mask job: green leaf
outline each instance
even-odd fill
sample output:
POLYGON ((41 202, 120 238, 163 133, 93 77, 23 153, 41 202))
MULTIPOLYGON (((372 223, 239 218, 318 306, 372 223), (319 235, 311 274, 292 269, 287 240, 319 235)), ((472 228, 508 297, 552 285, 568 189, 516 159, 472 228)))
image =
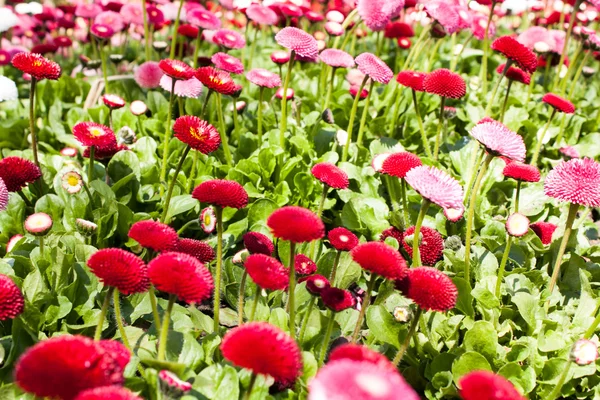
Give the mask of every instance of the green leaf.
POLYGON ((399 336, 402 326, 401 324, 396 321, 387 309, 382 305, 372 305, 367 309, 366 316, 366 321, 371 333, 380 341, 382 342, 391 344, 398 348, 400 347, 399 336))
POLYGON ((237 372, 232 366, 216 364, 208 367, 200 372, 193 384, 193 389, 210 399, 221 400, 238 400, 239 396, 239 382, 237 372))
POLYGON ((461 377, 468 373, 472 371, 482 370, 491 371, 492 369, 489 363, 484 356, 476 352, 468 351, 456 359, 452 365, 452 373, 455 383, 457 383, 461 377))
POLYGON ((463 342, 466 350, 479 353, 485 357, 492 364, 496 356, 497 352, 498 338, 497 333, 494 327, 490 322, 484 321, 477 321, 465 334, 463 342))
POLYGON ((473 303, 473 298, 471 294, 471 289, 469 284, 462 278, 455 277, 451 279, 456 286, 458 290, 458 296, 456 304, 456 308, 463 312, 470 317, 474 317, 474 311, 472 303, 473 303))

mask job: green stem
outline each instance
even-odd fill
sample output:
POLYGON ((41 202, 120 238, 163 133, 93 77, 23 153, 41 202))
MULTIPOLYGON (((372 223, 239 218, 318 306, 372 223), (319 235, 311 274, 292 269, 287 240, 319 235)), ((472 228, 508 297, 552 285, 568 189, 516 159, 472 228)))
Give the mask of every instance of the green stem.
POLYGON ((239 143, 239 123, 238 119, 239 117, 237 107, 237 102, 235 98, 233 98, 233 104, 232 102, 233 109, 233 113, 232 115, 234 126, 233 138, 239 143))
POLYGON ((352 335, 351 343, 356 343, 359 335, 366 312, 371 300, 371 294, 374 288, 375 283, 377 276, 372 272, 367 285, 367 290, 365 294, 364 300, 357 320, 355 328, 352 335))
POLYGON ((493 19, 494 11, 497 1, 493 0, 491 5, 490 12, 487 22, 486 27, 484 34, 483 47, 482 69, 481 71, 482 91, 484 100, 487 96, 487 66, 489 47, 489 31, 492 20, 493 19))
POLYGON ((333 310, 329 310, 328 317, 328 324, 326 330, 325 336, 324 336, 322 341, 321 350, 318 363, 319 367, 323 365, 332 333, 335 320, 335 315, 333 310))
POLYGON ((222 263, 223 253, 223 209, 215 205, 214 209, 217 222, 217 255, 215 273, 214 305, 213 311, 214 327, 214 332, 219 334, 219 321, 221 290, 220 292, 221 284, 222 263))
POLYGON ((287 91, 289 87, 291 76, 292 71, 295 59, 295 51, 292 51, 290 55, 290 59, 289 61, 283 88, 283 93, 281 107, 280 135, 279 136, 281 149, 285 149, 285 134, 287 130, 287 91))
POLYGON ((330 104, 332 94, 334 85, 336 69, 335 67, 331 67, 331 75, 326 96, 325 101, 323 108, 324 110, 328 108, 330 104))
POLYGON ((593 52, 589 49, 585 54, 585 55, 577 71, 575 76, 572 81, 572 85, 567 98, 571 99, 577 86, 577 83, 580 77, 584 67, 586 66, 588 59, 589 55, 593 52))
POLYGON ((513 62, 509 59, 508 59, 502 72, 496 83, 492 92, 491 97, 486 108, 485 113, 486 116, 490 115, 493 103, 494 103, 497 92, 503 79, 508 71, 512 63, 513 62))
POLYGON ((517 184, 515 197, 514 202, 514 211, 516 214, 519 210, 519 205, 520 193, 522 182, 521 180, 517 180, 517 184))
POLYGON ((352 140, 352 134, 354 122, 356 116, 359 100, 360 102, 360 96, 368 79, 368 76, 365 76, 360 86, 356 96, 354 100, 350 115, 349 122, 347 130, 347 139, 343 149, 343 152, 341 162, 346 162, 348 158, 349 147, 352 140))
POLYGON ((334 285, 335 287, 335 282, 336 274, 339 263, 341 256, 342 251, 338 250, 335 257, 333 264, 332 269, 330 273, 329 280, 333 287, 334 285))
POLYGON ((486 152, 480 149, 478 144, 476 144, 477 148, 471 153, 471 158, 469 164, 469 171, 472 171, 467 185, 465 189, 465 202, 470 198, 470 193, 474 183, 476 177, 478 172, 478 166, 482 163, 485 153, 486 152))
POLYGON ((507 105, 509 97, 509 95, 513 81, 511 80, 508 81, 508 82, 506 91, 500 115, 498 120, 500 121, 498 122, 503 122, 503 120, 507 105))
POLYGON ((420 240, 420 232, 423 221, 431 202, 423 197, 420 210, 415 227, 413 241, 413 247, 412 268, 421 266, 421 261, 419 248, 420 240))
POLYGON ((436 138, 435 143, 433 155, 434 160, 437 160, 438 158, 439 151, 440 147, 441 132, 444 121, 444 109, 446 97, 441 97, 439 113, 438 121, 438 125, 436 134, 436 138))
POLYGON ((123 320, 121 312, 119 291, 114 289, 113 294, 113 302, 115 317, 120 335, 124 345, 132 353, 132 349, 126 333, 123 324, 123 320))
MULTIPOLYGON (((569 25, 564 41, 564 43, 559 62, 557 66, 559 68, 561 68, 567 55, 570 38, 572 33, 575 22, 577 19, 577 13, 581 4, 583 0, 576 0, 571 14, 570 19, 569 25)), ((560 73, 556 73, 551 92, 558 83, 560 77, 560 73)))
POLYGON ((362 114, 357 137, 357 146, 361 146, 368 113, 368 109, 370 105, 370 101, 375 81, 372 80, 370 84, 368 93, 365 102, 362 114))
POLYGON ((156 299, 155 289, 153 285, 150 285, 149 292, 148 290, 152 311, 153 317, 157 332, 160 332, 161 328, 161 324, 160 317, 158 310, 157 300, 156 299))
POLYGON ((530 100, 533 89, 535 85, 535 81, 534 76, 535 72, 531 74, 530 79, 530 84, 528 85, 528 89, 526 101, 524 104, 526 106, 528 105, 530 100))
POLYGON ((295 329, 295 288, 296 284, 295 267, 295 257, 296 243, 290 241, 290 250, 288 267, 289 271, 288 302, 287 307, 289 310, 289 325, 290 335, 294 338, 296 334, 295 329))
POLYGON ((594 334, 596 329, 600 323, 600 312, 585 333, 584 335, 584 339, 588 339, 589 340, 594 334))
POLYGON ((487 154, 479 171, 473 188, 471 194, 470 202, 469 202, 466 225, 465 254, 464 278, 470 286, 470 256, 472 232, 473 228, 475 211, 476 199, 479 194, 478 191, 484 176, 494 156, 491 154, 487 154))
POLYGON ((260 289, 258 285, 255 285, 255 295, 254 297, 252 306, 250 316, 248 320, 249 322, 254 320, 255 315, 258 303, 260 297, 259 292, 260 294, 260 289))
POLYGON ((311 313, 313 309, 316 302, 317 297, 313 295, 311 295, 311 299, 308 306, 303 319, 302 324, 299 335, 298 343, 301 345, 304 339, 305 333, 311 313))
POLYGON ((194 69, 198 68, 197 67, 198 59, 198 54, 201 42, 202 36, 202 30, 199 30, 195 43, 195 47, 194 48, 192 64, 194 69))
POLYGON ((258 131, 258 135, 259 149, 262 145, 263 137, 262 115, 262 111, 264 94, 264 87, 261 86, 259 89, 259 102, 257 107, 258 131))
POLYGON ((434 64, 438 54, 439 48, 443 40, 444 39, 438 39, 435 44, 433 49, 431 51, 430 56, 428 60, 427 66, 425 70, 427 73, 431 71, 433 64, 434 64))
POLYGON ((108 72, 108 68, 106 58, 105 48, 103 48, 107 46, 100 47, 100 53, 102 70, 103 74, 104 86, 104 93, 110 93, 109 89, 108 72))
POLYGON ((242 325, 243 323, 243 309, 244 305, 245 291, 247 275, 247 271, 244 267, 244 270, 241 279, 239 288, 238 305, 238 325, 242 325))
POLYGON ((382 182, 385 186, 387 189, 390 200, 392 211, 396 211, 398 207, 397 200, 397 196, 395 190, 394 183, 392 180, 393 177, 384 175, 380 178, 382 178, 382 182))
POLYGON ((401 193, 403 209, 404 223, 407 227, 410 223, 410 219, 408 207, 407 196, 407 186, 406 182, 402 177, 401 182, 401 193))
POLYGON ((193 155, 192 167, 191 168, 189 178, 188 176, 187 192, 191 192, 195 181, 195 178, 200 151, 196 151, 193 155))
MULTIPOLYGON (((325 201, 326 201, 329 188, 330 187, 325 184, 323 184, 323 188, 321 197, 317 211, 317 215, 320 219, 321 217, 323 212, 325 201)), ((314 260, 316 256, 317 244, 318 243, 320 243, 320 240, 315 240, 311 242, 309 253, 310 257, 310 258, 314 260)))
POLYGON ((105 295, 98 321, 98 325, 96 327, 94 338, 96 341, 100 340, 102 333, 104 323, 110 302, 112 293, 115 287, 109 287, 105 295))
POLYGON ((40 236, 38 240, 39 242, 39 247, 40 257, 42 257, 43 259, 44 247, 44 237, 42 236, 40 236))
POLYGON ((464 42, 459 53, 452 59, 450 71, 455 71, 457 65, 459 60, 460 60, 463 53, 465 49, 472 39, 473 39, 474 35, 472 34, 471 34, 468 39, 464 42))
POLYGON ((150 61, 151 59, 151 37, 149 33, 149 27, 147 13, 147 0, 142 0, 142 7, 143 23, 144 29, 145 49, 145 53, 146 61, 150 61))
POLYGON ((553 272, 550 283, 548 287, 550 293, 552 293, 556 284, 559 274, 562 261, 568 242, 570 236, 572 231, 573 223, 577 214, 579 208, 579 204, 570 203, 566 224, 565 229, 556 259, 554 265, 553 272))
POLYGON ((170 294, 167 308, 164 314, 160 335, 158 353, 158 361, 164 361, 165 359, 167 341, 170 323, 171 314, 175 300, 176 296, 174 294, 170 294))
POLYGON ((243 398, 244 400, 248 400, 251 398, 251 394, 254 386, 257 379, 257 374, 253 373, 251 377, 251 379, 248 388, 245 393, 243 398))
MULTIPOLYGON (((348 27, 354 18, 358 13, 358 10, 354 9, 346 16, 346 17, 342 24, 343 29, 345 33, 347 28, 348 27)), ((338 36, 335 40, 333 45, 332 48, 338 48, 339 43, 342 37, 338 36)), ((346 35, 349 35, 349 32, 347 32, 346 35)), ((343 48, 344 46, 340 47, 343 48)))
MULTIPOLYGON (((422 141, 424 148, 426 153, 429 158, 433 158, 433 153, 432 155, 431 149, 429 145, 427 136, 424 128, 423 123, 418 104, 416 93, 415 89, 411 89, 413 102, 415 113, 419 127, 422 141)), ((442 105, 445 98, 442 97, 442 105)), ((399 108, 399 101, 397 105, 399 108)))
POLYGON ((218 118, 220 126, 219 131, 227 165, 232 167, 232 156, 229 148, 227 135, 226 134, 226 129, 224 120, 223 116, 222 103, 222 99, 221 101, 222 95, 217 92, 216 101, 218 118))
POLYGON ((406 337, 399 350, 392 362, 394 365, 398 366, 402 360, 409 346, 411 339, 415 333, 422 313, 422 309, 418 308, 414 316, 410 327, 406 337))
POLYGON ((531 160, 531 165, 536 166, 537 161, 543 142, 543 140, 555 115, 557 111, 554 107, 553 109, 547 123, 544 128, 540 137, 537 142, 535 150, 531 160))
POLYGON ((406 70, 413 56, 417 51, 421 44, 425 38, 426 34, 430 31, 430 26, 425 27, 427 28, 423 28, 416 42, 411 48, 407 57, 401 69, 402 70, 406 70))
POLYGON ((500 300, 501 288, 503 278, 511 247, 512 243, 512 236, 507 235, 507 239, 504 252, 501 261, 498 273, 495 290, 495 296, 500 300))
POLYGON ((95 147, 96 146, 90 146, 89 160, 88 169, 88 183, 90 183, 93 181, 94 177, 93 178, 94 167, 95 147))
POLYGON ((180 18, 182 9, 185 2, 184 0, 180 0, 180 2, 176 18, 174 24, 171 43, 170 54, 169 58, 174 60, 175 56, 175 50, 177 42, 179 23, 180 25, 180 18))
POLYGON ((171 93, 170 94, 169 108, 166 122, 166 126, 163 145, 163 156, 160 177, 160 182, 161 188, 160 190, 161 198, 164 194, 164 190, 163 181, 164 183, 166 178, 167 172, 167 166, 169 154, 169 143, 171 136, 171 119, 173 110, 174 92, 176 80, 172 79, 171 93))
POLYGON ((30 108, 29 107, 30 130, 32 142, 32 147, 34 162, 39 169, 40 165, 38 157, 37 140, 37 136, 35 130, 35 93, 36 89, 37 79, 33 77, 31 77, 29 104, 30 108))
POLYGON ((583 40, 578 46, 573 58, 569 60, 569 65, 565 75, 562 82, 560 83, 559 94, 563 97, 566 90, 566 85, 570 80, 574 85, 575 81, 571 81, 571 74, 575 65, 577 65, 577 62, 583 50, 583 40))
POLYGON ((174 188, 178 175, 182 168, 184 162, 188 154, 191 149, 192 148, 188 145, 181 156, 178 164, 175 170, 174 176, 170 183, 165 201, 163 212, 161 220, 162 223, 166 223, 167 216, 170 203, 174 188))

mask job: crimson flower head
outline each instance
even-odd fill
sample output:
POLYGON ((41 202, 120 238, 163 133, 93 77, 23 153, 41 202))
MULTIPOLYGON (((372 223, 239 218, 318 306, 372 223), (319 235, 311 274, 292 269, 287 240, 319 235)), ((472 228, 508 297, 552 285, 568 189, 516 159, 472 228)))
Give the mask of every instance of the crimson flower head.
POLYGON ((382 354, 363 345, 347 343, 339 346, 332 350, 328 358, 328 362, 332 362, 338 360, 347 359, 357 361, 362 361, 371 363, 383 369, 387 369, 395 372, 397 369, 393 363, 382 354))
MULTIPOLYGON (((428 266, 433 266, 443 257, 444 243, 442 236, 438 231, 428 227, 422 226, 420 232, 422 236, 420 239, 419 250, 421 258, 422 264, 428 266)), ((404 232, 403 238, 400 242, 411 258, 412 258, 412 252, 413 236, 415 229, 413 225, 404 232)))
POLYGON ((391 39, 405 38, 414 37, 414 31, 410 24, 403 22, 399 21, 395 21, 387 24, 385 29, 384 36, 391 39))
POLYGON ((521 69, 529 73, 533 73, 537 68, 538 64, 536 55, 528 48, 522 44, 515 38, 511 36, 502 36, 493 41, 491 47, 492 49, 499 52, 517 65, 521 69))
MULTIPOLYGON (((521 69, 510 66, 506 72, 505 75, 507 79, 527 85, 529 85, 531 81, 531 75, 521 69)), ((497 74, 503 74, 506 64, 500 64, 496 70, 497 74)))
POLYGON ((297 254, 295 257, 294 267, 297 274, 302 275, 309 275, 315 273, 317 269, 317 266, 315 262, 307 256, 303 254, 297 254))
POLYGON ((214 54, 211 58, 212 63, 218 68, 228 72, 236 74, 240 74, 244 72, 244 67, 241 61, 237 58, 222 52, 214 54))
POLYGON ((328 238, 331 244, 336 250, 341 251, 350 251, 358 245, 359 241, 358 237, 346 228, 342 227, 338 227, 331 230, 328 234, 328 238))
POLYGON ((355 64, 354 59, 351 55, 346 52, 342 50, 336 49, 325 49, 320 53, 319 57, 322 62, 334 68, 352 68, 355 64))
POLYGON ((113 356, 102 347, 100 343, 89 338, 81 336, 62 335, 39 342, 27 350, 17 362, 15 369, 15 381, 20 388, 39 397, 58 398, 64 400, 72 400, 80 393, 88 389, 105 386, 118 385, 123 383, 123 371, 113 356))
POLYGON ((191 196, 202 203, 206 203, 223 208, 228 207, 239 209, 246 207, 248 200, 248 195, 245 189, 238 183, 234 181, 216 179, 203 182, 194 189, 191 196))
POLYGON ((275 258, 262 254, 251 254, 246 260, 244 264, 246 270, 254 282, 263 289, 274 290, 282 290, 286 289, 289 283, 288 274, 288 269, 284 266, 275 258))
POLYGON ((281 78, 276 74, 265 69, 258 68, 250 70, 246 75, 246 78, 252 83, 260 87, 273 88, 281 86, 281 78))
POLYGON ((80 393, 74 400, 143 400, 143 399, 127 389, 122 387, 116 386, 105 386, 87 390, 80 393))
POLYGON ((600 206, 600 164, 589 158, 573 159, 566 162, 561 162, 552 170, 548 174, 544 183, 544 191, 547 196, 566 202, 583 205, 589 207, 596 207, 600 206))
POLYGON ((291 56, 289 52, 283 51, 274 51, 270 56, 271 60, 275 63, 279 65, 285 64, 289 61, 291 56))
POLYGON ((399 72, 396 79, 398 83, 415 91, 420 92, 425 91, 424 84, 424 80, 427 75, 427 73, 420 72, 407 70, 408 71, 403 71, 399 72))
POLYGON ((14 156, 10 156, 0 160, 0 178, 3 180, 8 192, 18 192, 30 183, 34 182, 42 176, 40 169, 32 162, 26 159, 14 156))
POLYGON ((324 162, 315 164, 311 170, 312 175, 320 181, 326 185, 335 189, 347 189, 349 185, 348 177, 346 173, 338 167, 331 163, 324 162))
POLYGON ((306 289, 312 294, 316 296, 320 296, 321 292, 327 288, 331 287, 329 280, 325 277, 318 274, 314 274, 307 277, 300 278, 298 282, 306 282, 306 289))
POLYGON ((37 80, 47 79, 56 80, 61 76, 61 68, 56 62, 49 60, 41 55, 34 53, 21 52, 13 55, 11 62, 14 67, 21 71, 30 75, 37 80))
POLYGON ((108 147, 116 143, 116 138, 114 132, 107 126, 93 122, 80 122, 73 126, 73 136, 84 146, 108 147))
POLYGON ((193 68, 184 62, 179 60, 168 59, 164 59, 159 62, 158 66, 165 74, 173 79, 178 80, 188 80, 193 77, 195 72, 193 68))
POLYGON ((318 370, 317 375, 309 382, 309 389, 308 400, 336 399, 343 400, 359 399, 364 400, 419 400, 419 396, 397 371, 385 368, 368 361, 358 361, 351 359, 342 359, 329 362, 323 367, 318 370))
POLYGON ((562 112, 568 114, 573 114, 575 111, 575 107, 573 103, 566 99, 555 94, 551 93, 547 93, 542 97, 542 101, 552 107, 557 111, 562 112))
POLYGON ((194 39, 197 38, 198 34, 199 34, 200 30, 199 28, 193 25, 189 24, 181 24, 178 29, 178 34, 179 34, 190 39, 194 39))
POLYGON ((215 259, 215 252, 211 246, 207 243, 203 241, 192 239, 187 238, 183 238, 178 240, 174 250, 180 253, 184 253, 190 255, 194 257, 203 263, 209 263, 215 259))
POLYGON ((228 29, 220 29, 213 35, 213 41, 218 45, 228 49, 241 49, 246 45, 246 41, 243 36, 239 33, 235 31, 228 29))
POLYGON ((148 289, 149 282, 147 274, 147 268, 144 262, 138 257, 132 253, 116 248, 106 248, 98 251, 89 258, 87 264, 90 269, 105 285, 115 287, 122 293, 126 295, 143 292, 148 289))
POLYGON ((447 98, 459 99, 466 95, 466 84, 464 80, 460 75, 449 70, 441 68, 433 71, 426 76, 423 81, 423 86, 426 92, 432 94, 447 98))
POLYGON ((540 238, 541 242, 545 245, 549 245, 552 241, 553 232, 557 229, 557 225, 551 223, 539 221, 534 223, 529 226, 536 235, 540 238))
POLYGON ((95 23, 91 25, 90 29, 90 33, 97 38, 103 40, 110 39, 115 33, 114 29, 111 26, 103 24, 97 23, 95 23))
POLYGON ((267 225, 271 230, 274 236, 283 240, 288 240, 292 242, 299 243, 310 242, 314 240, 321 239, 325 233, 325 228, 321 219, 314 213, 308 209, 296 206, 285 206, 273 212, 267 220, 267 225))
POLYGON ((526 400, 516 389, 511 382, 505 378, 490 371, 473 371, 463 376, 458 382, 460 396, 465 400, 526 400))
POLYGON ((407 183, 424 198, 437 205, 443 208, 461 208, 463 201, 463 190, 458 181, 445 172, 432 166, 418 166, 408 171, 405 177, 407 183))
POLYGON ((519 162, 518 161, 514 161, 506 164, 503 170, 503 175, 508 178, 526 182, 538 182, 540 179, 540 171, 536 166, 519 162))
POLYGON ((380 171, 382 173, 402 179, 405 178, 407 171, 408 173, 412 168, 423 165, 419 157, 409 152, 396 152, 388 155, 383 161, 380 171))
POLYGON ((394 76, 393 71, 378 57, 370 53, 363 53, 356 57, 355 61, 360 72, 368 76, 375 81, 386 85, 394 76))
POLYGON ((351 255, 354 261, 360 265, 364 269, 388 279, 399 279, 405 276, 407 272, 407 266, 405 261, 397 250, 390 246, 382 242, 367 242, 357 246, 351 251, 351 255))
POLYGON ((340 312, 344 310, 352 307, 356 304, 356 300, 352 294, 347 290, 331 287, 321 290, 321 298, 325 306, 331 310, 335 312, 340 312))
POLYGON ((102 100, 105 105, 111 109, 118 109, 124 107, 126 104, 125 100, 119 96, 112 94, 106 94, 102 96, 102 100))
POLYGON ((444 312, 454 308, 457 298, 458 292, 456 287, 450 278, 442 272, 432 267, 417 267, 409 270, 408 277, 404 283, 403 294, 408 298, 414 301, 420 308, 430 311, 430 310, 444 312))
POLYGON ((399 244, 402 243, 404 234, 403 231, 402 231, 397 228, 393 226, 391 226, 391 227, 383 231, 380 236, 379 241, 383 242, 389 237, 396 239, 396 240, 399 244))
POLYGON ((198 80, 209 89, 224 95, 230 95, 236 92, 238 88, 228 72, 211 67, 201 67, 196 70, 195 76, 198 80))
POLYGON ((175 252, 167 252, 158 256, 148 264, 148 275, 151 281, 158 290, 175 295, 182 301, 189 303, 199 303, 207 299, 211 296, 214 287, 211 272, 196 258, 187 254, 175 252))
POLYGON ((301 374, 302 364, 301 350, 295 340, 282 330, 266 322, 250 322, 229 330, 224 337, 220 347, 223 357, 239 367, 250 369, 253 373, 272 376, 276 382, 286 385, 293 384, 301 374))
POLYGON ((278 44, 293 51, 299 56, 310 59, 316 59, 318 55, 318 44, 314 37, 302 30, 294 27, 286 27, 279 31, 275 37, 278 44))
POLYGON ((207 122, 195 116, 185 115, 176 119, 173 128, 174 136, 182 142, 187 144, 192 148, 204 154, 208 154, 217 150, 221 143, 220 135, 216 128, 207 122))
POLYGON ((20 289, 12 280, 11 278, 4 274, 0 274, 0 322, 9 319, 13 319, 23 312, 24 306, 24 299, 20 289))
POLYGON ((135 240, 143 247, 151 249, 158 252, 163 252, 173 250, 177 244, 178 238, 177 232, 169 226, 160 222, 151 220, 145 220, 136 222, 132 225, 128 233, 129 237, 135 240))
POLYGON ((501 123, 496 121, 491 121, 478 124, 473 127, 470 133, 477 141, 483 145, 488 153, 497 156, 501 156, 521 162, 525 161, 526 150, 523 138, 517 133, 512 131, 507 127, 501 123))
POLYGON ((244 245, 248 251, 252 254, 264 254, 270 257, 275 249, 272 240, 264 234, 257 232, 249 232, 243 235, 243 239, 244 245))

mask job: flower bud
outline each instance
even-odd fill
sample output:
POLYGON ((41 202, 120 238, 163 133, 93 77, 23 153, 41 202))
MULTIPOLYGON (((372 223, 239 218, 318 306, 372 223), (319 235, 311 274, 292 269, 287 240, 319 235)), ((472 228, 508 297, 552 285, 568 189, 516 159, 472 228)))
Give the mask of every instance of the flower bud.
POLYGON ((96 224, 90 221, 83 219, 78 218, 75 222, 76 222, 76 226, 79 233, 85 236, 90 236, 95 232, 97 228, 96 224))
POLYGON ((410 307, 406 306, 398 306, 394 308, 393 315, 396 321, 402 323, 406 323, 412 320, 413 314, 413 313, 410 307))
POLYGON ((590 340, 584 339, 579 339, 572 347, 570 355, 570 359, 578 365, 582 366, 591 364, 597 360, 599 356, 597 344, 590 340))

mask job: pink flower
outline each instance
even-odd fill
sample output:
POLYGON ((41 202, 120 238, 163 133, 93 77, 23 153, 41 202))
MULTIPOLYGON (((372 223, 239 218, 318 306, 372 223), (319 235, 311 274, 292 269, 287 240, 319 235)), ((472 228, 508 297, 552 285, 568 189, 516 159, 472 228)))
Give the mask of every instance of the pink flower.
POLYGON ((384 30, 386 26, 393 17, 397 16, 404 6, 404 0, 358 0, 356 6, 358 13, 369 29, 376 31, 384 30))
POLYGON ((270 8, 263 6, 259 4, 253 4, 246 9, 246 14, 249 19, 261 25, 275 25, 279 20, 277 13, 270 8))
MULTIPOLYGON (((476 14, 472 17, 471 24, 471 29, 473 34, 475 38, 479 40, 483 40, 485 36, 485 32, 487 24, 488 18, 487 16, 480 14, 476 14)), ((496 33, 496 24, 492 21, 489 26, 488 35, 490 37, 494 37, 496 33)))
POLYGON ((120 14, 113 11, 104 11, 96 16, 94 20, 94 24, 100 24, 110 26, 114 32, 119 32, 123 30, 125 26, 123 19, 120 14))
POLYGON ((246 42, 243 36, 237 32, 232 30, 226 29, 220 29, 214 34, 213 39, 214 43, 220 46, 230 49, 240 49, 246 46, 246 42))
POLYGON ((425 3, 425 9, 430 16, 440 24, 441 24, 444 29, 446 34, 451 34, 455 32, 459 29, 460 18, 456 10, 445 2, 433 0, 425 3))
POLYGON ((526 154, 526 149, 522 137, 499 122, 495 121, 479 124, 472 128, 470 134, 483 145, 488 153, 498 156, 503 156, 513 160, 523 162, 526 154))
MULTIPOLYGON (((186 80, 176 80, 174 94, 180 97, 193 98, 198 98, 202 92, 203 85, 194 77, 190 79, 186 80)), ((172 78, 166 75, 163 75, 160 80, 160 84, 161 88, 170 92, 172 88, 172 78)))
POLYGON ((212 63, 218 68, 228 72, 236 74, 240 74, 244 72, 244 67, 241 61, 235 57, 222 52, 214 54, 211 58, 212 63))
POLYGON ((335 68, 352 68, 355 64, 354 59, 351 55, 346 52, 342 50, 334 49, 325 49, 320 53, 319 57, 323 63, 335 68))
POLYGON ((287 27, 279 31, 275 37, 278 44, 293 51, 299 56, 311 59, 316 59, 318 52, 318 45, 316 40, 309 34, 297 28, 291 27, 287 27))
POLYGON ((219 29, 221 27, 221 23, 220 19, 216 17, 213 13, 205 9, 201 8, 195 8, 187 12, 186 16, 187 22, 198 27, 202 29, 215 30, 219 29))
POLYGON ((357 65, 359 70, 366 75, 367 75, 373 80, 380 83, 387 84, 392 79, 394 75, 392 70, 378 57, 373 54, 369 53, 363 53, 356 57, 355 61, 357 65))
POLYGON ((543 27, 537 26, 532 26, 524 31, 518 36, 517 40, 528 48, 532 50, 536 49, 539 42, 540 44, 546 45, 549 50, 554 49, 556 44, 556 41, 553 36, 548 29, 543 27))
POLYGON ((424 198, 434 203, 443 208, 461 208, 463 201, 463 190, 458 181, 443 171, 432 166, 418 166, 408 171, 405 177, 406 182, 424 198))
POLYGON ((137 3, 128 3, 124 4, 120 11, 120 14, 124 22, 128 24, 143 25, 143 12, 141 4, 137 3))
POLYGON ((548 174, 544 183, 544 191, 547 196, 566 202, 592 207, 596 207, 600 206, 600 164, 589 158, 573 159, 566 162, 561 162, 548 174))
POLYGON ((151 89, 156 88, 160 85, 161 79, 164 73, 160 68, 157 62, 151 61, 147 61, 142 64, 135 70, 134 74, 134 78, 140 87, 147 89, 151 89))
POLYGON ((281 86, 281 78, 276 74, 264 69, 258 68, 250 71, 246 74, 246 78, 251 82, 256 85, 262 87, 273 88, 281 86))

